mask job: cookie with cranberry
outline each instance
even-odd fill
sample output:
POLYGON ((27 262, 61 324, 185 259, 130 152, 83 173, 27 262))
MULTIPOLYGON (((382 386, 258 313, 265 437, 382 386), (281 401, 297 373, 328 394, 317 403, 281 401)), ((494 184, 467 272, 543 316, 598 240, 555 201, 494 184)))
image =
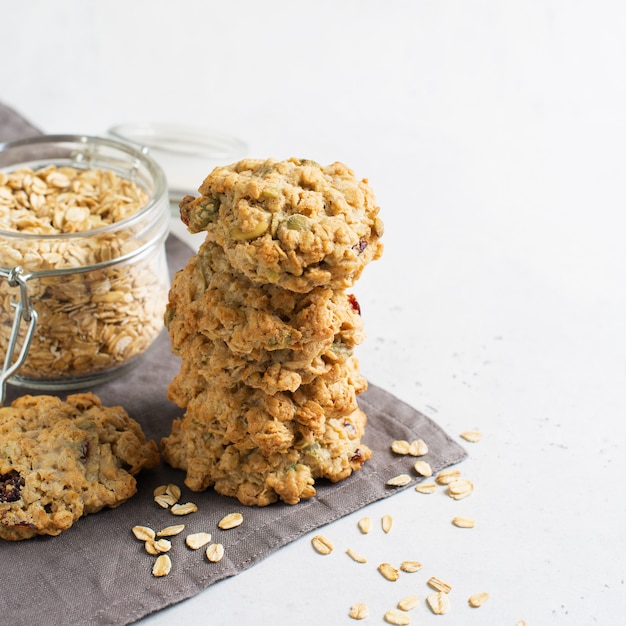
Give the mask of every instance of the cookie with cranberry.
POLYGON ((185 484, 193 491, 202 491, 212 486, 220 494, 237 498, 244 505, 265 506, 280 499, 291 505, 315 495, 315 480, 323 478, 335 482, 346 478, 361 467, 371 456, 371 450, 361 441, 366 423, 366 415, 357 407, 344 406, 345 415, 329 406, 324 407, 312 401, 298 404, 284 394, 265 397, 264 403, 242 405, 238 393, 224 394, 218 407, 215 394, 210 390, 205 390, 194 397, 189 403, 184 417, 174 421, 170 434, 162 440, 163 459, 172 466, 186 472, 185 484))
POLYGON ((180 352, 187 336, 200 333, 210 339, 223 341, 235 355, 251 356, 255 351, 265 353, 289 353, 290 360, 302 362, 316 358, 338 343, 352 348, 363 340, 363 326, 358 303, 352 294, 326 287, 317 287, 304 294, 296 293, 274 285, 260 285, 232 270, 221 247, 207 240, 179 273, 173 277, 165 318, 174 350, 180 352))
POLYGON ((156 443, 147 440, 139 424, 119 406, 105 407, 96 395, 89 393, 69 395, 65 402, 54 396, 22 396, 7 407, 0 408, 0 538, 11 541, 23 540, 38 535, 57 535, 71 527, 81 516, 96 512, 105 507, 118 507, 137 492, 135 476, 143 469, 156 466, 160 460, 156 443))
POLYGON ((350 168, 338 162, 324 167, 314 161, 292 158, 286 161, 246 159, 231 165, 215 168, 200 185, 198 197, 187 196, 180 203, 181 218, 191 232, 206 231, 208 239, 220 244, 233 268, 257 283, 277 285, 302 294, 322 285, 337 289, 350 288, 359 277, 367 263, 381 257, 383 226, 373 191, 366 179, 358 179, 350 168))

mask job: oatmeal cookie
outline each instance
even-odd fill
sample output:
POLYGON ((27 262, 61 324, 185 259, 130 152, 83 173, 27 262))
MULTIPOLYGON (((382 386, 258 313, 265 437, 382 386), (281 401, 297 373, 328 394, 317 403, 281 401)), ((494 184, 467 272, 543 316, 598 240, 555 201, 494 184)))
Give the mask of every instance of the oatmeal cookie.
POLYGON ((250 437, 250 442, 265 454, 284 450, 298 443, 300 437, 310 431, 317 436, 322 432, 326 419, 348 415, 358 408, 357 397, 367 386, 364 378, 359 374, 357 360, 353 358, 341 364, 336 364, 326 373, 317 377, 309 384, 300 386, 296 392, 280 392, 269 394, 241 383, 226 389, 215 382, 206 379, 189 394, 185 405, 195 421, 213 425, 217 422, 225 424, 224 429, 232 429, 233 435, 229 441, 235 441, 241 432, 250 437))
MULTIPOLYGON (((371 451, 361 441, 366 421, 366 415, 357 407, 341 416, 326 416, 314 402, 299 407, 285 397, 269 396, 270 405, 249 407, 244 415, 239 409, 235 419, 231 413, 231 406, 215 407, 213 394, 204 390, 190 402, 184 417, 175 421, 169 436, 162 441, 163 458, 172 466, 186 471, 185 484, 194 491, 202 491, 211 486, 219 493, 237 498, 242 504, 264 506, 280 499, 291 505, 315 495, 315 479, 325 478, 334 482, 346 478, 371 457, 371 451)), ((228 402, 229 393, 223 399, 228 402)))
POLYGON ((352 357, 354 343, 341 332, 334 337, 334 341, 325 347, 308 346, 307 350, 284 349, 271 351, 256 349, 244 354, 239 354, 231 351, 226 343, 220 340, 213 340, 200 333, 189 335, 174 348, 174 352, 182 357, 180 370, 172 382, 172 387, 178 387, 178 392, 171 391, 170 398, 184 408, 187 402, 179 398, 192 397, 195 389, 206 386, 201 379, 225 387, 232 387, 242 382, 249 386, 271 393, 278 391, 294 391, 303 384, 308 384, 317 376, 325 374, 337 363, 344 363, 352 357))
MULTIPOLYGON (((174 350, 181 354, 184 342, 189 335, 200 333, 210 339, 223 341, 235 355, 266 359, 268 355, 257 357, 260 352, 289 353, 291 360, 303 363, 319 356, 335 345, 341 344, 342 349, 351 349, 363 340, 363 326, 358 303, 353 295, 323 287, 318 287, 305 294, 295 293, 273 285, 259 285, 232 270, 221 248, 212 242, 204 242, 197 253, 188 262, 185 268, 176 273, 171 284, 165 318, 174 350)), ((286 357, 279 354, 278 360, 284 361, 286 357)))
POLYGON ((24 396, 14 401, 10 407, 0 408, 0 538, 15 541, 40 535, 56 535, 70 528, 78 518, 106 507, 117 507, 136 493, 136 474, 143 469, 156 466, 160 460, 156 443, 146 439, 139 424, 127 415, 122 406, 104 407, 98 397, 90 393, 69 395, 65 402, 54 396, 24 396))
POLYGON ((320 285, 338 289, 350 288, 359 277, 366 264, 381 256, 383 227, 373 192, 366 179, 358 180, 351 169, 341 163, 322 166, 312 161, 293 158, 285 161, 246 159, 229 166, 214 168, 199 188, 199 197, 186 196, 180 203, 181 218, 191 232, 206 231, 208 239, 222 246, 232 267, 255 282, 277 285, 303 294, 320 285))

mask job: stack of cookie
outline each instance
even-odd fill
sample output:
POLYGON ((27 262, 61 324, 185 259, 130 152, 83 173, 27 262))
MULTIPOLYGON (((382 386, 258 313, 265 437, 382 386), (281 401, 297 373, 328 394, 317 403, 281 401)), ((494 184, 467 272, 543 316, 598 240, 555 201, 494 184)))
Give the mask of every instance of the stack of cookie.
POLYGON ((357 180, 351 170, 339 162, 323 168, 315 162, 293 159, 286 161, 246 159, 230 166, 216 168, 199 187, 199 197, 187 197, 180 203, 181 217, 191 232, 206 231, 204 244, 172 281, 166 317, 173 351, 181 357, 181 369, 169 386, 169 397, 186 411, 182 418, 174 421, 170 435, 162 440, 162 457, 172 466, 186 471, 186 486, 199 492, 212 485, 219 493, 236 497, 245 505, 266 505, 279 499, 292 505, 315 494, 314 481, 319 478, 337 481, 347 477, 372 455, 361 440, 367 418, 357 406, 357 395, 367 387, 352 351, 364 338, 358 301, 348 292, 368 263, 382 255, 382 226, 372 190, 366 180, 357 180))

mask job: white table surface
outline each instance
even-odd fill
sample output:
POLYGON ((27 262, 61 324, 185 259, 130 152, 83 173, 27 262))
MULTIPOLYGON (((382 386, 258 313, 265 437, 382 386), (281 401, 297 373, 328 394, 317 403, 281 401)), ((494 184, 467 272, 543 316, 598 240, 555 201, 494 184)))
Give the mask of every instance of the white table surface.
POLYGON ((433 418, 455 438, 464 430, 479 429, 485 437, 479 444, 465 444, 471 456, 460 468, 477 485, 473 496, 457 503, 443 494, 421 495, 410 489, 333 523, 322 530, 339 548, 327 558, 313 553, 308 536, 285 547, 256 566, 146 620, 146 626, 181 624, 352 624, 347 612, 353 602, 367 602, 371 612, 366 624, 383 624, 382 614, 406 594, 419 595, 421 604, 411 612, 412 624, 496 625, 619 625, 626 621, 626 451, 626 266, 624 240, 626 225, 626 6, 622 1, 546 0, 374 0, 159 1, 2 0, 2 98, 47 132, 101 134, 118 121, 154 121, 193 124, 244 138, 251 156, 343 161, 373 184, 386 226, 384 258, 368 267, 354 290, 361 303, 368 336, 358 353, 364 375, 433 418), (435 617, 424 603, 431 574, 452 584, 450 614, 435 617), (424 570, 390 584, 375 571, 377 562, 420 559, 424 570), (350 546, 368 555, 368 565, 355 565, 342 551, 350 546), (476 518, 475 529, 457 529, 449 522, 457 514, 476 518), (488 590, 491 599, 480 609, 468 608, 467 597, 488 590), (364 538, 355 525, 364 514, 375 520, 375 531, 364 538), (379 518, 392 513, 395 526, 387 536, 378 529, 379 518))

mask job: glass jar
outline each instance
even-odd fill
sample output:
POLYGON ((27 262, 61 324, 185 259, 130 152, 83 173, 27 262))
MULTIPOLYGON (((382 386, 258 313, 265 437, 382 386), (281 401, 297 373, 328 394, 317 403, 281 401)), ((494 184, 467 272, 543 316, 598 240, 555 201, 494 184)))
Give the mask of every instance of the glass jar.
POLYGON ((86 387, 116 377, 135 364, 161 332, 169 285, 164 243, 169 231, 169 210, 165 173, 151 158, 126 143, 106 138, 68 135, 49 135, 0 144, 0 351, 5 357, 0 381, 3 401, 5 382, 37 389, 59 390, 86 387))

